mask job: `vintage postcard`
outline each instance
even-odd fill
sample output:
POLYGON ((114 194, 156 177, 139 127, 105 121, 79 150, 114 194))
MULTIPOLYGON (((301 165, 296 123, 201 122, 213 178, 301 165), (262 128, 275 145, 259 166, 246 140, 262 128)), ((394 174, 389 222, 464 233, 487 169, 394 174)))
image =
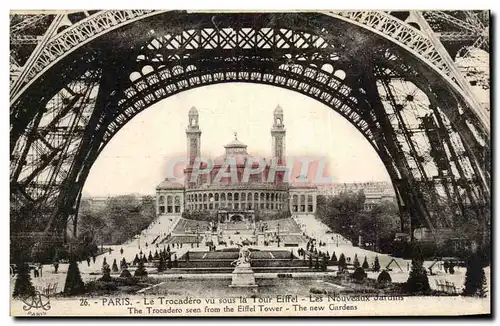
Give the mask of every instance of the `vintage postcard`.
POLYGON ((489 11, 251 11, 90 10, 10 12, 10 312, 12 316, 115 316, 138 317, 209 316, 427 316, 491 315, 491 164, 489 11))

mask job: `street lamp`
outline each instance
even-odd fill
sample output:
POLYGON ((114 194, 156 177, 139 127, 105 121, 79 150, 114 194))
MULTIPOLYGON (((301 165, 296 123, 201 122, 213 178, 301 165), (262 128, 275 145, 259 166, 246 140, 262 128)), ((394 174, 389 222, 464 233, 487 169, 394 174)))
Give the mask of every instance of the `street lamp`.
POLYGON ((280 235, 279 233, 280 229, 280 225, 278 222, 277 226, 277 230, 278 242, 277 240, 278 244, 278 247, 280 247, 280 235))
POLYGON ((196 231, 196 237, 197 247, 199 247, 199 224, 197 224, 196 231))

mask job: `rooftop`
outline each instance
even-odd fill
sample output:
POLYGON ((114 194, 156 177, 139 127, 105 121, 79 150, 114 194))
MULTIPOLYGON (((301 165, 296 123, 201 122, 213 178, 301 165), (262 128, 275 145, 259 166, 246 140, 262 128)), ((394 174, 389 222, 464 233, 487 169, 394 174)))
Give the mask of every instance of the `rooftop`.
POLYGON ((159 184, 156 188, 157 190, 164 189, 171 190, 180 189, 184 189, 184 185, 171 179, 167 178, 159 184))

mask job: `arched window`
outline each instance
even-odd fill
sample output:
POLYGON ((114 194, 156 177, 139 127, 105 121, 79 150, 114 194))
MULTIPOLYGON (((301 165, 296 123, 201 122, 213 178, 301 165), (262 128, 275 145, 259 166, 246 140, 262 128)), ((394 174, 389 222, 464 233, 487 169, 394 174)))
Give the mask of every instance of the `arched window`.
POLYGON ((172 196, 167 196, 167 200, 166 211, 168 213, 173 213, 173 200, 172 196))
POLYGON ((253 194, 249 193, 247 195, 247 200, 248 202, 252 201, 252 195, 253 194))
POLYGON ((313 197, 312 195, 308 195, 307 206, 307 211, 309 212, 313 212, 314 208, 313 210, 313 197))
POLYGON ((298 212, 298 197, 297 195, 293 195, 292 198, 292 211, 294 212, 298 212))
POLYGON ((215 201, 218 202, 219 200, 219 193, 215 193, 215 201))
POLYGON ((206 202, 207 200, 207 194, 205 194, 207 193, 203 194, 203 202, 206 202))
POLYGON ((159 199, 159 204, 164 204, 165 200, 165 197, 164 196, 160 196, 159 199))
POLYGON ((234 200, 237 201, 239 200, 239 193, 234 193, 234 200))
POLYGON ((246 200, 246 196, 244 192, 240 192, 242 193, 240 195, 241 201, 245 201, 246 200))
POLYGON ((226 201, 226 197, 225 193, 222 193, 221 196, 221 201, 226 201))
POLYGON ((227 195, 227 199, 228 201, 232 201, 232 193, 228 193, 227 195))
POLYGON ((254 201, 257 202, 258 201, 258 197, 259 197, 258 193, 254 193, 254 201))

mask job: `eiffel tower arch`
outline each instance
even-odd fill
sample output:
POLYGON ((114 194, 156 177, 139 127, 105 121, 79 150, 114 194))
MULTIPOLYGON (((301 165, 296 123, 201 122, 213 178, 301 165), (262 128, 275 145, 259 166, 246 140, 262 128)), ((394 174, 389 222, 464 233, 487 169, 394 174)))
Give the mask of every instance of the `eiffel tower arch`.
MULTIPOLYGON (((20 229, 49 234, 65 234, 69 227, 76 231, 78 207, 82 189, 92 165, 108 143, 135 115, 169 96, 197 87, 230 82, 259 83, 288 89, 308 96, 326 105, 349 121, 375 149, 388 171, 396 192, 404 229, 409 232, 419 227, 426 227, 438 237, 440 228, 453 228, 461 218, 475 219, 485 233, 489 222, 490 188, 490 114, 478 101, 452 59, 450 49, 471 41, 460 39, 446 48, 430 25, 436 14, 371 12, 246 13, 131 10, 63 13, 49 18, 35 46, 11 78, 10 141, 11 229, 20 229)), ((14 35, 14 42, 29 42, 14 35)))

